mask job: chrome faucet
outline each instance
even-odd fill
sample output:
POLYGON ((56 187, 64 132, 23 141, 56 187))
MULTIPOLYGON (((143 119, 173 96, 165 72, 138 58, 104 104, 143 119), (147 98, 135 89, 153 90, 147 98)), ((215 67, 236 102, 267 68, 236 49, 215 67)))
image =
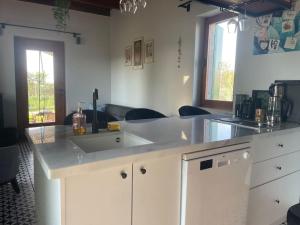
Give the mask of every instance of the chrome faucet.
POLYGON ((92 128, 92 133, 97 133, 99 132, 98 128, 98 124, 97 109, 98 92, 98 89, 94 89, 93 96, 93 113, 92 128))

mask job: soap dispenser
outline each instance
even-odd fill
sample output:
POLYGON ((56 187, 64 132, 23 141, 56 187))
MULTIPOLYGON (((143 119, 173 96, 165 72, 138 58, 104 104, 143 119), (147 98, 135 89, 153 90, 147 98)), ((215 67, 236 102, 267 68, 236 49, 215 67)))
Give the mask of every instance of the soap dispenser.
POLYGON ((79 103, 77 112, 73 114, 73 131, 74 135, 85 135, 87 131, 86 124, 86 115, 82 112, 82 108, 79 103))

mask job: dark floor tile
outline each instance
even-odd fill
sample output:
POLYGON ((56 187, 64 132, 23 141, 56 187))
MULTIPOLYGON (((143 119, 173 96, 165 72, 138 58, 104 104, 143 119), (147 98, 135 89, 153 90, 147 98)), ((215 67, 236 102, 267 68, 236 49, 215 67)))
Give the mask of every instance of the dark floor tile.
POLYGON ((29 146, 27 142, 23 142, 19 144, 20 154, 20 161, 19 172, 17 178, 20 187, 21 193, 17 195, 12 188, 10 184, 0 186, 0 225, 35 225, 35 202, 34 198, 33 161, 33 155, 32 151, 29 146))

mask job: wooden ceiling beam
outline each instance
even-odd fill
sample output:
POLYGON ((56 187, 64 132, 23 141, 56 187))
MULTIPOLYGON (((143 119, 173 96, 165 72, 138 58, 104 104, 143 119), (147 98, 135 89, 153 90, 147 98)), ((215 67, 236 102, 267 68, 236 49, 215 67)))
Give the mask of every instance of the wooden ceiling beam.
POLYGON ((117 0, 72 0, 72 2, 76 2, 89 5, 95 6, 113 9, 119 9, 119 1, 117 0))
MULTIPOLYGON (((99 15, 110 16, 110 10, 113 9, 118 9, 119 7, 119 1, 117 0, 71 0, 71 4, 70 9, 78 11, 86 12, 99 15)), ((53 0, 18 0, 21 1, 28 2, 46 5, 53 6, 54 6, 55 1, 53 0)))

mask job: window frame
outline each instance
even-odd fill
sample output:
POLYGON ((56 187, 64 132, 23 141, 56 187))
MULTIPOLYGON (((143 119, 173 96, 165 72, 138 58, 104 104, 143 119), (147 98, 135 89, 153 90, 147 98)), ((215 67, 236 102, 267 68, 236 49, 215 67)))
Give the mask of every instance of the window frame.
POLYGON ((230 12, 224 12, 217 15, 206 18, 204 22, 204 37, 203 56, 203 60, 201 84, 201 91, 200 106, 210 108, 220 109, 227 110, 232 110, 233 108, 233 101, 224 101, 212 100, 208 100, 205 98, 207 88, 206 83, 207 85, 207 66, 208 44, 209 30, 209 26, 212 24, 238 16, 236 13, 230 12))

